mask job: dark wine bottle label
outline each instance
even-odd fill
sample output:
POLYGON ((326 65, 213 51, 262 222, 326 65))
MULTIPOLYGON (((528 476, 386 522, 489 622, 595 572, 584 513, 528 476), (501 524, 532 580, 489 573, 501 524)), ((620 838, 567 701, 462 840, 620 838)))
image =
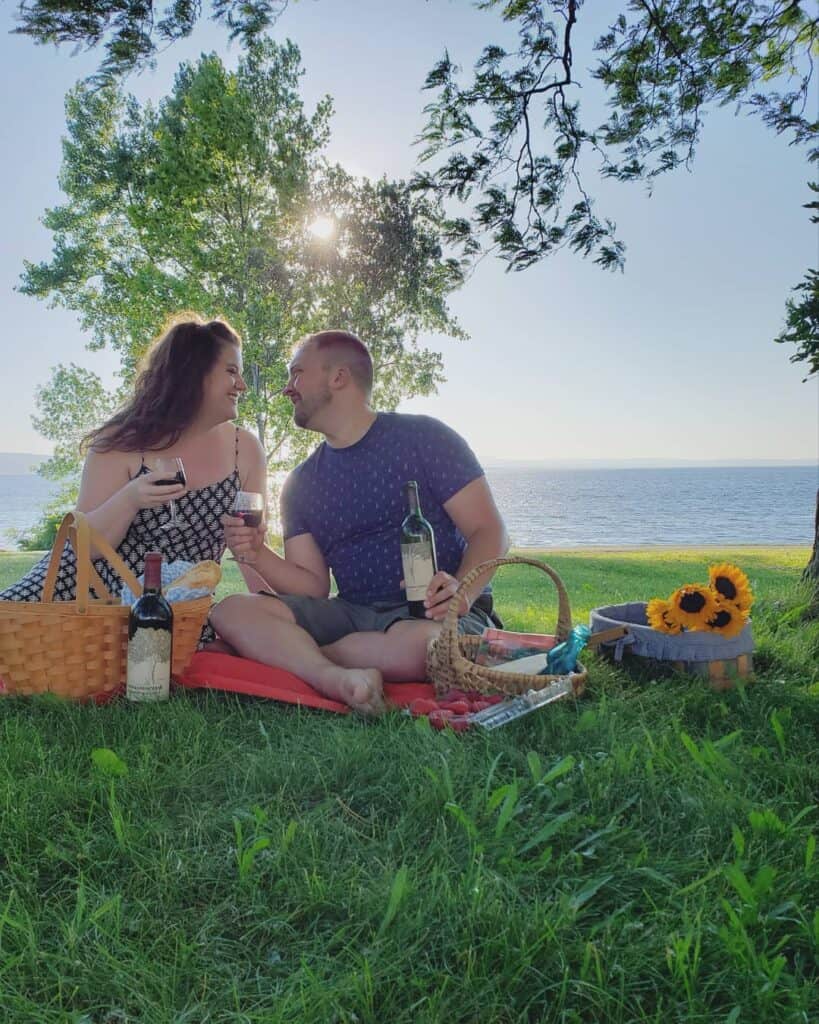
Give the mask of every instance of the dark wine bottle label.
POLYGON ((137 628, 129 638, 127 658, 126 695, 129 700, 146 702, 167 700, 169 696, 172 644, 172 633, 169 629, 157 628, 137 628))
POLYGON ((133 701, 159 701, 168 700, 172 657, 172 642, 173 610, 161 593, 161 570, 163 555, 158 552, 149 552, 145 559, 143 594, 132 605, 129 616, 129 633, 126 668, 126 697, 133 701))
POLYGON ((428 539, 401 544, 401 551, 407 600, 411 602, 423 601, 426 596, 427 588, 435 573, 435 563, 432 545, 428 539))

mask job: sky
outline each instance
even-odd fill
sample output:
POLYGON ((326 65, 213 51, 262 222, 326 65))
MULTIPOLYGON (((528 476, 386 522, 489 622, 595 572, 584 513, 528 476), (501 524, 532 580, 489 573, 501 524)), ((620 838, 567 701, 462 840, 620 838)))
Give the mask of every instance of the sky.
MULTIPOLYGON (((807 215, 809 167, 804 155, 753 118, 725 109, 709 113, 693 169, 660 177, 650 197, 643 186, 588 180, 599 214, 613 219, 627 245, 625 274, 607 272, 567 251, 521 273, 509 273, 496 258, 483 259, 450 306, 469 336, 467 341, 425 335, 423 342, 443 354, 447 379, 435 396, 406 401, 400 410, 438 416, 464 435, 483 460, 675 460, 708 461, 815 460, 819 452, 819 380, 802 383, 805 365, 788 362, 794 347, 771 342, 784 323, 784 298, 816 260, 819 238, 807 215)), ((407 178, 416 166, 426 73, 445 50, 467 70, 485 42, 505 39, 496 14, 479 11, 463 0, 301 0, 291 3, 272 33, 299 44, 305 69, 302 92, 308 112, 328 92, 336 106, 327 156, 358 176, 407 178)), ((0 343, 4 384, 0 406, 0 451, 47 453, 51 446, 31 425, 36 393, 57 363, 78 363, 113 382, 117 359, 108 351, 90 353, 75 315, 14 291, 24 262, 49 259, 52 239, 39 222, 45 209, 62 202, 58 184, 64 95, 76 80, 94 72, 101 55, 44 47, 5 32, 0 37, 0 77, 4 98, 5 159, 0 165, 3 231, 0 282, 6 330, 0 343)), ((214 50, 231 66, 241 52, 222 29, 207 23, 160 55, 156 70, 129 77, 127 87, 139 100, 158 100, 169 91, 179 62, 214 50)), ((587 4, 575 31, 590 41, 605 28, 600 5, 587 4)), ((604 110, 595 86, 585 74, 580 109, 604 110)), ((575 56, 575 73, 591 64, 590 46, 579 38, 575 56)), ((0 24, 11 30, 14 6, 3 6, 0 24)))

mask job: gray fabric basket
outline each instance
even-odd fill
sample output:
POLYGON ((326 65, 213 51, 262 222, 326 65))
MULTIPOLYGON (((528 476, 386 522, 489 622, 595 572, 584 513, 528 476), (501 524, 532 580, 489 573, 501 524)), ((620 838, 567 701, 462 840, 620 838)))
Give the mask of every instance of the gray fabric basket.
POLYGON ((751 624, 747 623, 740 634, 732 638, 725 638, 710 632, 686 632, 676 635, 670 635, 655 630, 648 625, 646 614, 646 602, 637 602, 602 607, 592 610, 590 617, 590 627, 593 634, 619 626, 627 626, 629 633, 610 644, 600 645, 604 647, 614 646, 614 661, 620 661, 625 649, 641 657, 672 662, 703 662, 726 661, 752 653, 754 645, 751 624))

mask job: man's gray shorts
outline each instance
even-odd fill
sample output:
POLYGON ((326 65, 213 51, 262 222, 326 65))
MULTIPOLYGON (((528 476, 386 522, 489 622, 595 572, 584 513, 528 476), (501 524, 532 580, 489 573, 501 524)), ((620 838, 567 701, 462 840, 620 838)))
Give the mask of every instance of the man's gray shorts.
MULTIPOLYGON (((274 595, 267 592, 261 592, 266 596, 282 601, 291 609, 298 625, 305 629, 320 646, 332 643, 351 633, 372 631, 385 632, 398 621, 432 621, 412 619, 407 604, 377 604, 369 606, 354 604, 338 597, 318 598, 300 595, 274 595)), ((468 614, 458 619, 458 633, 463 634, 480 634, 487 627, 492 627, 494 623, 483 609, 475 603, 468 614)))

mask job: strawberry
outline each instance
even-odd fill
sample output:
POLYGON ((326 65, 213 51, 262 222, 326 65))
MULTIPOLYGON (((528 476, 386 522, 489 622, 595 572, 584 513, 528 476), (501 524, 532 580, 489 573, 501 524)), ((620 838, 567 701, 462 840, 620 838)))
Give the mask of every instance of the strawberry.
POLYGON ((462 689, 452 688, 442 695, 439 699, 441 703, 448 704, 454 701, 468 700, 468 696, 462 689))
POLYGON ((439 709, 439 704, 435 700, 422 698, 417 698, 410 703, 409 707, 410 713, 414 716, 420 716, 427 715, 439 709))
POLYGON ((457 716, 460 715, 467 715, 470 711, 470 701, 460 699, 445 702, 441 702, 441 706, 447 709, 457 716))
POLYGON ((429 720, 431 727, 437 730, 441 730, 447 727, 454 716, 451 711, 441 708, 432 711, 429 715, 429 720))

